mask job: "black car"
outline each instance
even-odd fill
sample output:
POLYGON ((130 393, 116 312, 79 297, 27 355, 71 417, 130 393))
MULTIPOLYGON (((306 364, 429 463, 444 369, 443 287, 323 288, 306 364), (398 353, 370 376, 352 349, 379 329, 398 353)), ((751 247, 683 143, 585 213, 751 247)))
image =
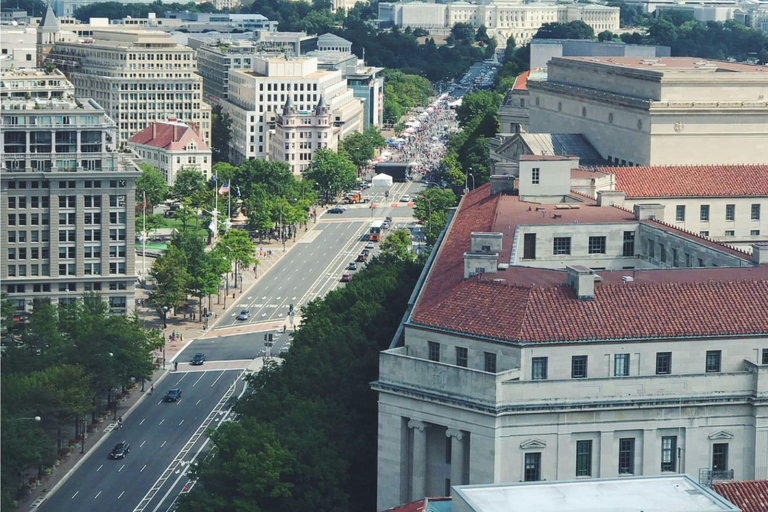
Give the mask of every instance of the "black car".
POLYGON ((122 441, 115 446, 111 452, 109 456, 110 459, 122 459, 126 457, 130 452, 130 445, 126 441, 122 441))
POLYGON ((339 214, 344 213, 345 209, 337 206, 338 207, 334 207, 328 210, 329 213, 334 214, 339 214))
POLYGON ((182 394, 182 390, 177 388, 175 389, 170 389, 166 394, 164 400, 167 402, 176 402, 181 399, 182 394))
POLYGON ((196 353, 198 354, 195 354, 190 363, 190 364, 195 366, 198 365, 203 365, 203 364, 206 359, 206 358, 205 354, 201 353, 196 353))

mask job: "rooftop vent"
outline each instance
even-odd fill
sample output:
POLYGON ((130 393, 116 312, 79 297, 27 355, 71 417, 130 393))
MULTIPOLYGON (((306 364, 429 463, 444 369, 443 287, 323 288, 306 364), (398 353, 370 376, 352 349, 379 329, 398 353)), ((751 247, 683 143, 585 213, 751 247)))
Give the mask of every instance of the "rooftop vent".
POLYGON ((575 292, 579 300, 594 300, 594 292, 595 274, 593 270, 587 267, 579 265, 566 267, 567 275, 567 283, 575 292))

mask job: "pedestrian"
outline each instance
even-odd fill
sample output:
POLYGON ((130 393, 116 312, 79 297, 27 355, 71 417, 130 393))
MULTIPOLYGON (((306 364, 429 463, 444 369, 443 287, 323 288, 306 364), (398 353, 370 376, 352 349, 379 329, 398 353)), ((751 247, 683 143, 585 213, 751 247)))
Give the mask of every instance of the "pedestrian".
POLYGON ((122 416, 120 416, 117 423, 118 429, 122 429, 123 423, 122 416))
POLYGON ((180 333, 179 335, 181 343, 182 341, 183 343, 183 334, 180 333))
POLYGON ((154 391, 154 385, 152 384, 150 389, 149 394, 152 395, 154 391))
POLYGON ((178 361, 175 361, 174 364, 174 371, 176 371, 178 367, 178 361))

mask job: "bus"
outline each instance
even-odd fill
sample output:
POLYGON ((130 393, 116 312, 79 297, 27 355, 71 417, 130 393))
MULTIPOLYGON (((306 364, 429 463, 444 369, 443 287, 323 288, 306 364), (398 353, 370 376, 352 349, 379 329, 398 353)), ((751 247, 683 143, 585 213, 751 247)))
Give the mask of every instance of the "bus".
POLYGON ((369 236, 368 240, 374 242, 379 242, 380 240, 381 234, 383 230, 383 221, 374 221, 371 225, 369 232, 369 236))

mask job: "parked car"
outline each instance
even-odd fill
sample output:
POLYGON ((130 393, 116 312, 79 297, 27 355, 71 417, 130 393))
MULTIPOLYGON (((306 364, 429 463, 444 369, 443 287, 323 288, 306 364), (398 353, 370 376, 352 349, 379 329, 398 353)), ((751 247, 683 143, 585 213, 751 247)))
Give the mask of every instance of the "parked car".
POLYGON ((341 282, 350 282, 351 280, 351 275, 347 273, 344 273, 341 278, 341 282))
POLYGON ((357 270, 357 264, 354 262, 350 262, 347 268, 347 270, 357 270))
POLYGON ((330 208, 328 211, 329 213, 334 214, 339 214, 344 213, 345 210, 346 209, 340 206, 335 206, 337 207, 330 208))
POLYGON ((110 453, 109 456, 110 459, 124 459, 130 452, 130 445, 126 441, 122 441, 115 446, 110 453))
POLYGON ((250 314, 249 310, 242 310, 235 319, 243 321, 248 319, 250 315, 250 314))
POLYGON ((205 354, 201 353, 196 353, 192 359, 190 364, 194 366, 201 365, 205 362, 206 358, 205 354))
POLYGON ((177 388, 173 388, 175 389, 170 389, 166 394, 164 400, 167 402, 176 402, 181 399, 182 394, 182 390, 177 388))
POLYGON ((374 242, 369 241, 365 246, 366 249, 374 249, 375 247, 375 246, 374 242))

